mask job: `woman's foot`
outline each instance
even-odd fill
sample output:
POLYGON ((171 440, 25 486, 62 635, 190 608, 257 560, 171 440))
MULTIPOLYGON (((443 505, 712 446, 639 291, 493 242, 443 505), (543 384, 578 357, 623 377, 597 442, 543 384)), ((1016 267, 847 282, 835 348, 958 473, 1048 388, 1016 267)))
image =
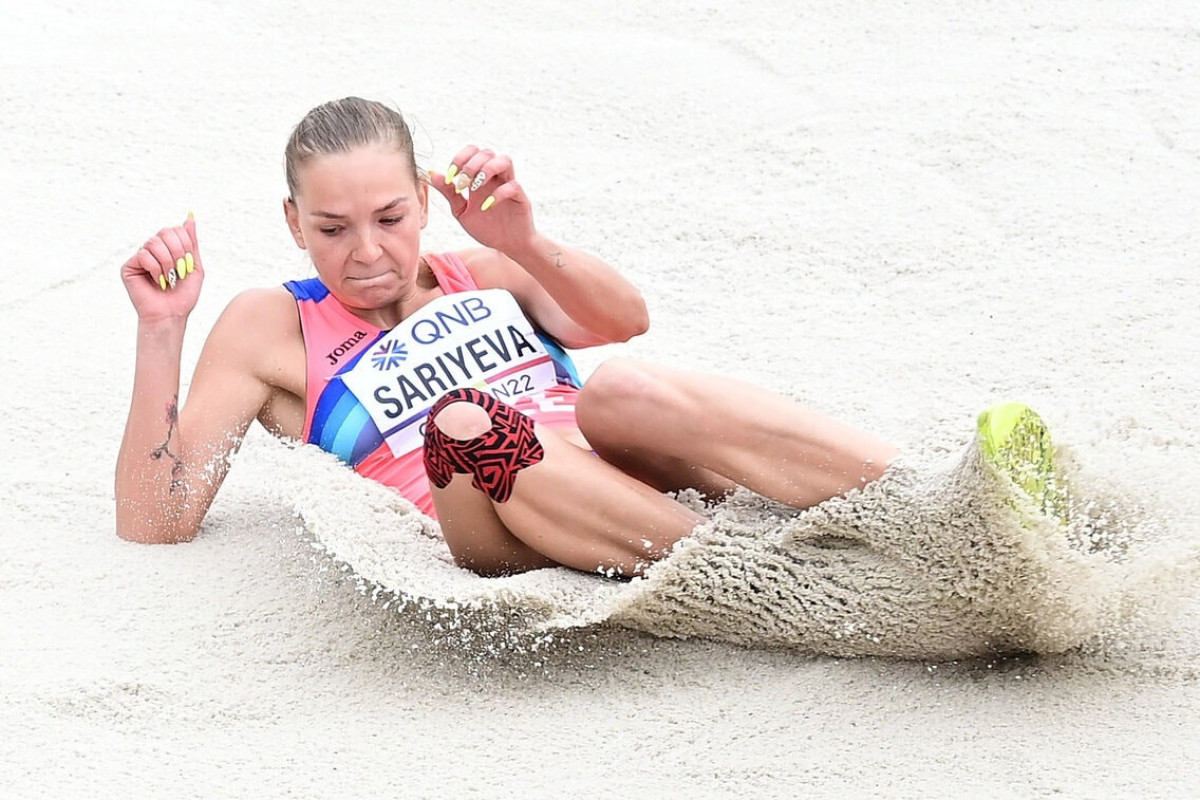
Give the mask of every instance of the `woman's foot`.
POLYGON ((1053 447, 1048 429, 1038 414, 1026 405, 1019 403, 1005 403, 988 408, 979 415, 977 423, 979 443, 986 462, 1011 480, 1029 496, 1036 508, 1065 524, 1068 516, 1066 491, 1055 471, 1053 447))

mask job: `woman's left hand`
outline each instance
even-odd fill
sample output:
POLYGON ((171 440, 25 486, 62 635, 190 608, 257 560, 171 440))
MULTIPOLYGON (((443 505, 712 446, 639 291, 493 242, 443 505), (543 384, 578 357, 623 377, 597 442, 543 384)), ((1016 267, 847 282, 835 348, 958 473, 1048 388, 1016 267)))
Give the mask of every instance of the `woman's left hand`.
POLYGON ((511 158, 469 145, 458 153, 445 173, 429 171, 429 183, 446 198, 453 214, 468 234, 481 244, 512 256, 528 246, 536 234, 530 201, 515 177, 511 158))

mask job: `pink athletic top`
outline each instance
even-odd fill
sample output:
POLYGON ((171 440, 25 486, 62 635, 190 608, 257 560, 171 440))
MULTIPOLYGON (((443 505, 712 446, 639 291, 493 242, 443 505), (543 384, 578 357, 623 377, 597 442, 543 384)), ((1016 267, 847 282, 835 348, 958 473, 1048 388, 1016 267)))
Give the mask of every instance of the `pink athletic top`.
MULTIPOLYGON (((376 327, 347 311, 317 277, 284 284, 297 301, 306 352, 306 414, 302 439, 338 456, 362 475, 399 491, 425 514, 436 518, 421 449, 396 457, 361 403, 338 376, 353 367, 387 331, 376 327)), ((554 340, 539 331, 538 338, 552 357, 558 385, 536 395, 520 397, 512 405, 538 422, 553 427, 574 427, 575 398, 582 384, 569 357, 554 340)), ((479 289, 462 260, 454 253, 424 255, 445 295, 479 289)))

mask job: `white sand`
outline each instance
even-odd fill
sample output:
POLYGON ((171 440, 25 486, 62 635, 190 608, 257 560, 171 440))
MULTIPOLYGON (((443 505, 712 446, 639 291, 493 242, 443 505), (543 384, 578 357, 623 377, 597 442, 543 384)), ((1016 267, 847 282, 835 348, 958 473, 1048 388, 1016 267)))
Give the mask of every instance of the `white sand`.
MULTIPOLYGON (((213 318, 237 290, 309 274, 280 221, 282 141, 311 105, 349 92, 396 102, 418 123, 420 150, 438 167, 468 141, 511 152, 544 231, 602 253, 639 283, 652 306, 653 331, 628 346, 578 354, 585 369, 618 352, 733 374, 789 393, 932 458, 962 453, 976 410, 1014 396, 1038 407, 1096 488, 1107 481, 1148 511, 1118 520, 1144 538, 1195 544, 1200 507, 1196 438, 1200 225, 1200 8, 1192 3, 935 4, 712 5, 597 3, 562 17, 553 3, 289 8, 202 2, 113 12, 56 4, 5 11, 0 28, 0 209, 8 225, 3 254, 4 477, 0 519, 0 791, 11 797, 648 796, 1182 796, 1200 793, 1200 604, 1110 627, 1058 656, 948 660, 847 659, 594 627, 565 632, 537 651, 496 656, 417 614, 373 602, 302 534, 294 514, 297 470, 322 471, 254 434, 194 544, 149 549, 119 542, 113 532, 111 473, 132 377, 134 316, 116 274, 121 261, 151 232, 196 210, 209 276, 185 353, 190 365, 213 318)), ((466 244, 443 209, 428 230, 429 249, 466 244)))

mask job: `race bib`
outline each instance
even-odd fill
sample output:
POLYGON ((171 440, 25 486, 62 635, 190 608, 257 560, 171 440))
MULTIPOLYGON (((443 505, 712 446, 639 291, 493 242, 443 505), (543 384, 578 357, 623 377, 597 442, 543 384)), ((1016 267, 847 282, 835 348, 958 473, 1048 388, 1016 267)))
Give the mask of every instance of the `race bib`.
POLYGON ((557 385, 554 363, 512 294, 500 288, 450 294, 433 300, 396 326, 359 359, 353 368, 339 376, 369 414, 397 458, 422 447, 428 410, 446 393, 458 387, 473 387, 509 403, 524 395, 538 393, 557 385))

